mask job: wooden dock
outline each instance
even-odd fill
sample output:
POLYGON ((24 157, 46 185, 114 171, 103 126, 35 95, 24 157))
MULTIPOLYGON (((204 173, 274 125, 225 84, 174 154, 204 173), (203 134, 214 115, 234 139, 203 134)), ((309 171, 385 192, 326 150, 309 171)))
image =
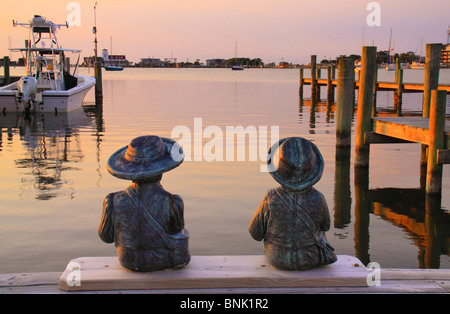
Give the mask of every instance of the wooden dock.
MULTIPOLYGON (((424 84, 410 83, 403 83, 403 93, 423 93, 424 89, 424 84)), ((394 92, 398 90, 398 83, 392 82, 387 82, 377 81, 375 88, 379 91, 390 91, 394 92)), ((328 79, 317 79, 316 81, 318 87, 328 87, 329 83, 328 79)), ((439 85, 439 90, 444 90, 450 93, 450 85, 439 85)), ((312 78, 303 78, 303 85, 311 85, 312 78)), ((360 85, 360 81, 354 81, 354 88, 355 90, 359 89, 360 85)), ((338 84, 338 80, 331 80, 331 85, 336 88, 338 84)))
POLYGON ((70 261, 66 270, 62 272, 22 274, 0 274, 0 294, 51 294, 106 293, 110 294, 127 293, 166 294, 288 294, 333 293, 450 293, 450 270, 432 269, 379 269, 368 269, 355 257, 339 255, 337 263, 305 271, 293 272, 276 270, 268 266, 264 256, 193 256, 191 261, 184 269, 147 273, 133 273, 121 268, 116 257, 99 257, 81 258, 70 261))
POLYGON ((311 56, 311 78, 304 78, 302 68, 299 74, 299 96, 302 103, 303 97, 304 85, 311 85, 311 104, 317 104, 320 99, 320 86, 327 86, 327 104, 334 103, 334 92, 336 88, 336 148, 351 148, 351 127, 354 110, 357 112, 356 122, 355 167, 369 168, 370 145, 381 143, 420 143, 422 147, 420 165, 421 175, 427 178, 419 180, 424 183, 426 194, 441 194, 442 182, 442 165, 450 163, 450 122, 446 120, 447 93, 450 92, 450 85, 438 85, 439 77, 442 44, 427 44, 423 84, 409 84, 403 82, 403 72, 398 63, 395 75, 395 82, 378 82, 378 68, 376 62, 376 47, 363 47, 359 80, 355 81, 355 67, 352 59, 346 58, 339 59, 337 79, 336 80, 333 66, 328 66, 328 79, 320 79, 320 73, 317 69, 315 56, 311 56), (402 93, 419 93, 423 93, 422 111, 419 117, 403 117, 402 111, 403 101, 402 93), (394 107, 397 117, 377 117, 377 94, 379 90, 394 91, 394 107), (355 109, 355 90, 358 90, 358 103, 355 109))

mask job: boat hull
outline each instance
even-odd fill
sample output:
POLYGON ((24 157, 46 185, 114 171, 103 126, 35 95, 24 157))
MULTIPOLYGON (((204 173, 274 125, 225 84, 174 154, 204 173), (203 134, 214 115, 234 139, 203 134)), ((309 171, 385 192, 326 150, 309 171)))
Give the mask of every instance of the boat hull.
POLYGON ((110 67, 105 67, 105 70, 108 71, 123 71, 124 68, 123 67, 119 67, 109 66, 110 67))
MULTIPOLYGON (((78 76, 79 83, 75 87, 65 91, 45 91, 41 92, 42 100, 35 105, 35 110, 41 112, 70 112, 82 107, 83 101, 86 95, 96 82, 95 78, 87 76, 78 76)), ((16 97, 17 83, 14 83, 7 86, 0 88, 0 108, 4 113, 9 112, 16 112, 20 111, 16 97)))

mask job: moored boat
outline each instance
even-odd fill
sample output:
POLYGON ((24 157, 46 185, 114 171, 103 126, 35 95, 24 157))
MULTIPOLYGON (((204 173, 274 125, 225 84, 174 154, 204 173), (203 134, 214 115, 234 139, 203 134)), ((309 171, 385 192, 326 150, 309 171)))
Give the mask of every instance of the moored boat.
POLYGON ((105 69, 107 71, 121 71, 125 68, 118 66, 114 66, 110 65, 112 66, 105 66, 104 70, 105 69))
POLYGON ((55 24, 36 14, 29 23, 19 23, 13 20, 13 25, 29 28, 29 38, 25 48, 14 48, 10 51, 21 52, 26 60, 26 74, 18 81, 0 88, 0 109, 4 112, 27 112, 31 111, 48 112, 69 112, 82 107, 82 103, 87 93, 95 84, 95 78, 88 76, 76 75, 81 50, 75 49, 65 49, 61 48, 56 37, 56 31, 62 27, 68 28, 68 24, 55 24), (70 53, 78 54, 78 60, 73 73, 70 73, 70 66, 65 56, 70 53))

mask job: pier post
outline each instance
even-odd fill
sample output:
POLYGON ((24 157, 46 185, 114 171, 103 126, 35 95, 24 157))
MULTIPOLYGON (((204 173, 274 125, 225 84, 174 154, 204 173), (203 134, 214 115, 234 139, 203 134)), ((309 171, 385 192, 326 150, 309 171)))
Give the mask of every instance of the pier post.
MULTIPOLYGON (((316 86, 316 98, 317 102, 320 102, 321 97, 321 87, 319 83, 317 81, 316 86)), ((317 67, 316 72, 316 78, 317 80, 321 79, 321 69, 317 67)))
POLYGON ((428 118, 430 114, 430 107, 431 91, 439 89, 438 88, 439 75, 441 56, 442 44, 438 43, 439 44, 427 44, 426 49, 426 55, 424 77, 424 82, 423 105, 423 117, 428 118))
POLYGON ((355 167, 369 167, 370 144, 365 143, 365 135, 371 131, 371 122, 373 106, 373 95, 376 65, 376 47, 365 46, 362 51, 361 70, 360 82, 358 98, 357 123, 355 151, 355 167))
POLYGON ((304 71, 303 67, 300 67, 299 72, 299 96, 302 101, 303 99, 303 93, 304 77, 304 71))
POLYGON ((447 92, 442 90, 433 90, 431 94, 429 126, 428 164, 427 165, 426 193, 429 194, 436 194, 441 193, 442 183, 442 165, 437 163, 437 153, 439 149, 445 149, 445 130, 446 110, 447 92))
POLYGON ((316 55, 312 55, 311 58, 311 98, 312 102, 315 102, 316 98, 317 85, 316 72, 316 61, 317 57, 316 55))
POLYGON ((6 85, 10 84, 11 83, 10 74, 10 60, 8 56, 5 56, 3 61, 4 67, 4 79, 3 84, 6 85))
POLYGON ((402 102, 403 96, 403 69, 399 69, 398 72, 397 76, 397 80, 398 86, 396 91, 394 92, 396 96, 396 102, 397 116, 401 116, 402 114, 402 106, 403 100, 402 102))
POLYGON ((102 103, 103 98, 102 79, 102 58, 100 57, 96 57, 95 64, 95 79, 96 77, 95 93, 96 103, 102 103))
MULTIPOLYGON (((430 118, 430 110, 431 90, 438 90, 439 73, 440 67, 442 43, 435 43, 433 44, 426 44, 426 55, 425 62, 424 81, 423 104, 422 103, 423 117, 426 118, 430 118)), ((425 180, 428 156, 427 158, 427 145, 421 145, 421 158, 420 162, 421 174, 421 185, 422 187, 425 180)))
POLYGON ((332 71, 333 71, 332 65, 328 65, 327 70, 327 104, 331 105, 334 101, 334 92, 333 94, 334 87, 332 83, 333 77, 332 71))
POLYGON ((398 82, 399 76, 399 72, 401 68, 400 61, 398 57, 396 60, 395 76, 394 82, 395 81, 397 84, 398 82))
POLYGON ((352 59, 348 58, 341 58, 338 62, 338 79, 336 97, 336 147, 351 147, 351 125, 353 116, 354 104, 353 100, 354 92, 354 67, 352 59))
POLYGON ((378 83, 378 65, 376 65, 374 83, 373 99, 372 110, 372 115, 373 117, 377 116, 377 101, 378 83))

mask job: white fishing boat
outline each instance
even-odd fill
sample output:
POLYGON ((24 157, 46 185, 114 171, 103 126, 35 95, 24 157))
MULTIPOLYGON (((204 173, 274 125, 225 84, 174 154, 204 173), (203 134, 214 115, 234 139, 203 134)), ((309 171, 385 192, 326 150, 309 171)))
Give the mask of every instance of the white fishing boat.
POLYGON ((68 24, 55 24, 36 14, 29 23, 19 23, 13 20, 13 25, 29 28, 29 37, 25 48, 14 48, 9 50, 22 53, 26 63, 26 75, 20 78, 20 80, 0 88, 0 109, 4 112, 26 112, 30 111, 43 112, 69 112, 82 107, 82 103, 87 93, 95 84, 95 78, 89 76, 77 75, 78 64, 81 50, 73 49, 62 49, 56 38, 56 31, 62 27, 68 28, 68 24), (69 53, 78 54, 78 60, 72 74, 66 57, 69 53))

